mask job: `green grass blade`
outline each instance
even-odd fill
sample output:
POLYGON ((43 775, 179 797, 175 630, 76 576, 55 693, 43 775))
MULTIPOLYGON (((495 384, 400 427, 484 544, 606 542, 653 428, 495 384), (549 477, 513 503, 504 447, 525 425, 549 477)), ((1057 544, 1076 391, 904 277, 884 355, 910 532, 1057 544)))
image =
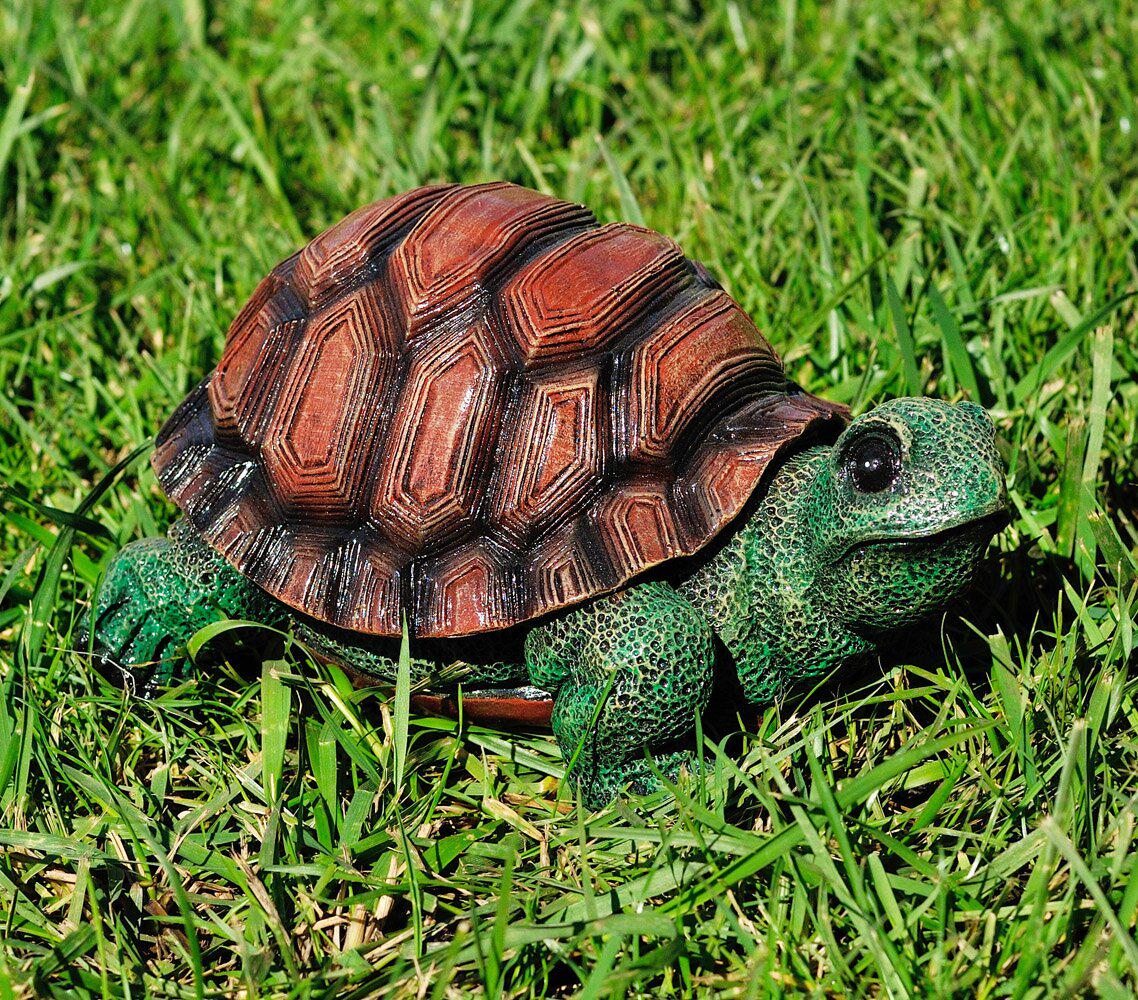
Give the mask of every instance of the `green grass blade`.
MULTIPOLYGON (((54 612, 64 564, 69 554, 76 530, 72 524, 63 524, 48 552, 36 584, 27 621, 21 636, 20 653, 22 665, 30 666, 40 653, 54 612)), ((120 477, 149 447, 149 443, 135 449, 110 469, 87 494, 74 513, 81 519, 95 506, 120 477)))
MULTIPOLYGON (((4 178, 9 160, 34 87, 35 75, 34 71, 28 71, 22 82, 16 85, 10 92, 6 109, 0 123, 0 183, 4 178)), ((0 184, 0 191, 4 190, 0 184)))
POLYGON ((288 668, 284 660, 266 660, 262 666, 261 687, 261 703, 262 711, 261 734, 262 768, 267 800, 271 804, 276 802, 280 794, 287 738, 290 727, 291 711, 291 691, 280 675, 288 668))
POLYGON ((403 791, 407 755, 410 708, 411 673, 410 634, 405 613, 397 668, 393 718, 395 775, 394 776, 394 792, 397 797, 403 791))
POLYGON ((900 297, 891 275, 886 272, 884 279, 888 305, 897 339, 898 347, 902 360, 902 368, 906 393, 911 396, 920 396, 924 394, 924 383, 920 376, 913 337, 900 297))
POLYGON ((939 328, 946 358, 950 364, 952 372, 957 382, 965 392, 968 398, 977 403, 984 403, 992 397, 986 386, 982 392, 980 378, 963 339, 959 326, 944 300, 935 283, 929 283, 927 292, 935 321, 939 328))

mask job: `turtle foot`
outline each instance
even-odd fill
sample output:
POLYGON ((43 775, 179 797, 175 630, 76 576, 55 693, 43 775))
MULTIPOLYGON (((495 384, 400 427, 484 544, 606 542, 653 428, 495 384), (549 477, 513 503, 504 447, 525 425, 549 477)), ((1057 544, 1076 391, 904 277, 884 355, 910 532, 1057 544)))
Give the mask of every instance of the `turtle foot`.
POLYGON ((125 686, 147 696, 163 683, 187 676, 192 665, 186 645, 199 629, 226 618, 248 619, 267 623, 280 618, 279 609, 181 523, 172 528, 169 538, 147 538, 127 544, 112 561, 95 599, 89 627, 94 631, 92 645, 102 667, 120 670, 125 686))
MULTIPOLYGON (((185 604, 175 599, 182 595, 170 592, 182 589, 170 585, 166 568, 170 542, 163 538, 147 538, 129 544, 114 558, 99 589, 84 632, 93 631, 90 641, 100 667, 108 673, 118 670, 125 687, 135 693, 147 692, 185 672, 188 663, 182 646, 186 640, 185 604)), ((90 639, 83 635, 84 645, 90 639)))

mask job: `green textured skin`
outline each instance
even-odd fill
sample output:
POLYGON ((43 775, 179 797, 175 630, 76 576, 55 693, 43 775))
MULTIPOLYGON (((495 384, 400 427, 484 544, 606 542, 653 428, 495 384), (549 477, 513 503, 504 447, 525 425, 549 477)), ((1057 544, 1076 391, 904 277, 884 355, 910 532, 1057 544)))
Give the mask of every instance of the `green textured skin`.
MULTIPOLYGON (((726 648, 748 700, 760 705, 794 684, 870 655, 894 632, 939 611, 970 582, 1008 501, 992 423, 977 405, 899 398, 852 422, 834 445, 809 448, 781 463, 748 521, 676 586, 656 581, 635 585, 533 627, 525 639, 525 663, 450 664, 415 658, 411 676, 419 683, 493 686, 529 682, 554 694, 553 730, 585 803, 600 806, 624 786, 643 793, 696 760, 690 742, 696 715, 706 707, 715 677, 717 640, 726 648), (900 448, 900 474, 890 488, 874 493, 858 492, 843 461, 848 445, 884 433, 900 448)), ((257 590, 179 523, 168 540, 150 539, 128 545, 114 560, 96 601, 96 644, 124 667, 160 660, 173 665, 192 632, 224 616, 287 624, 318 654, 389 682, 396 672, 390 644, 298 618, 257 590)))
POLYGON ((658 785, 653 765, 671 778, 693 757, 691 747, 678 744, 690 741, 696 715, 706 707, 714 677, 714 635, 710 623, 681 593, 663 583, 644 583, 599 600, 529 633, 524 649, 532 684, 557 694, 551 723, 564 758, 574 763, 569 773, 588 804, 606 803, 625 783, 640 793, 658 785), (652 762, 644 753, 651 749, 652 762))
POLYGON ((197 537, 189 523, 180 520, 172 527, 167 538, 145 538, 126 545, 112 561, 97 594, 93 611, 96 649, 122 667, 132 668, 131 676, 143 679, 146 688, 183 676, 188 666, 185 644, 198 630, 223 619, 242 619, 276 626, 284 622, 281 606, 236 572, 225 560, 197 537))

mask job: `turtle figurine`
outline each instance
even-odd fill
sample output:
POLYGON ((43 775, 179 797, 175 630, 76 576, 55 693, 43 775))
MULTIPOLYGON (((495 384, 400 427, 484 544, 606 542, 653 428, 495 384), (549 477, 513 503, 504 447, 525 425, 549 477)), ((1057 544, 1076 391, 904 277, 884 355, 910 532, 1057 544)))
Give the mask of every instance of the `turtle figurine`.
POLYGON ((1006 522, 1006 486, 992 422, 980 406, 921 398, 893 399, 858 417, 797 387, 742 308, 670 239, 637 225, 599 223, 586 208, 510 183, 426 186, 363 207, 271 270, 233 321, 218 367, 178 406, 159 434, 152 462, 160 485, 183 513, 166 537, 131 542, 112 560, 93 602, 93 645, 108 661, 163 679, 186 663, 186 642, 199 628, 230 616, 288 629, 315 653, 366 679, 393 681, 404 627, 410 637, 413 680, 439 708, 460 684, 465 703, 480 718, 550 723, 584 803, 597 807, 625 788, 644 793, 696 762, 693 727, 717 688, 762 705, 795 682, 845 667, 943 606, 970 582, 993 534, 1006 522))

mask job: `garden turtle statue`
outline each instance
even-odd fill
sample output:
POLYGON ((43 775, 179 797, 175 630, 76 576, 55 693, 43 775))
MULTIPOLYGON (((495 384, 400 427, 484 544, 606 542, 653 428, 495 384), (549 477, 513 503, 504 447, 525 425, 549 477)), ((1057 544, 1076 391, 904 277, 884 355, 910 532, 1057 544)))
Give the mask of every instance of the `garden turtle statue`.
POLYGON ((799 390, 741 307, 670 239, 636 225, 600 224, 586 208, 512 184, 422 187, 358 210, 273 269, 233 321, 218 368, 180 404, 159 434, 153 464, 162 488, 184 513, 166 537, 135 541, 115 556, 94 599, 94 645, 108 661, 170 675, 196 630, 229 616, 289 629, 315 653, 363 677, 392 682, 406 621, 414 681, 440 701, 457 682, 483 717, 549 722, 586 803, 602 804, 624 786, 644 792, 693 761, 692 731, 719 675, 751 703, 766 703, 792 683, 849 664, 944 605, 968 583, 1005 515, 1006 488, 992 423, 980 406, 918 398, 895 399, 850 422, 846 409, 799 390))

